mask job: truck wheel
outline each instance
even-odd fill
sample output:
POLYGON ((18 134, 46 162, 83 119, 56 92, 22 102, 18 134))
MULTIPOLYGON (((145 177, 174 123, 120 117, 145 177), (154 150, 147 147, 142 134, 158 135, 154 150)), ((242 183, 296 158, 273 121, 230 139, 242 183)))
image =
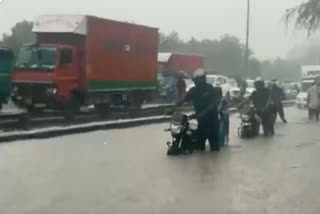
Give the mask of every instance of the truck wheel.
POLYGON ((109 110, 109 105, 107 104, 95 104, 95 108, 99 115, 103 118, 104 118, 108 117, 110 109, 109 110))
POLYGON ((65 105, 64 112, 64 117, 66 121, 73 121, 75 119, 75 115, 80 112, 80 101, 78 97, 74 94, 72 94, 69 99, 65 105))
POLYGON ((18 123, 18 127, 22 129, 27 130, 29 126, 30 121, 30 117, 29 113, 26 113, 22 115, 19 117, 18 123))

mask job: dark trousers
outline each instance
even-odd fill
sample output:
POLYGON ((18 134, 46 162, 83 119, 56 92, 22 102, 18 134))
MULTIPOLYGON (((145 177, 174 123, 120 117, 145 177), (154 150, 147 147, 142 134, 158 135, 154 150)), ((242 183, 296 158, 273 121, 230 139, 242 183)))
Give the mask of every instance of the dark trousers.
POLYGON ((227 130, 226 134, 228 140, 229 139, 230 127, 230 120, 229 117, 226 121, 226 132, 227 130))
POLYGON ((284 104, 280 103, 276 105, 275 108, 276 113, 275 116, 275 121, 277 117, 277 114, 279 114, 279 115, 282 120, 282 121, 286 121, 285 116, 283 105, 284 104))
POLYGON ((265 135, 272 134, 274 134, 274 111, 273 111, 271 109, 261 112, 258 113, 262 121, 263 131, 265 135))
POLYGON ((210 120, 206 119, 201 121, 198 121, 198 134, 199 132, 198 139, 199 137, 198 147, 200 150, 204 150, 205 148, 206 139, 207 141, 208 139, 211 149, 216 149, 220 148, 219 137, 219 122, 218 118, 214 118, 216 119, 210 120))
POLYGON ((315 109, 310 109, 309 107, 308 111, 309 115, 309 120, 312 120, 314 117, 315 116, 317 121, 319 121, 319 117, 320 111, 315 109))

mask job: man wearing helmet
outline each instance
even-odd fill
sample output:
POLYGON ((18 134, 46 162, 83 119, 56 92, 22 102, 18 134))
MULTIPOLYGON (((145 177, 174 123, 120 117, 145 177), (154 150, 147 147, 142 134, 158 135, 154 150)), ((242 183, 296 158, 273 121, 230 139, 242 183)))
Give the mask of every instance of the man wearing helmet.
POLYGON ((194 107, 195 113, 194 117, 198 120, 199 137, 199 141, 198 148, 200 150, 205 150, 205 143, 207 139, 209 140, 211 151, 220 151, 219 140, 219 125, 217 105, 217 98, 214 87, 206 82, 206 72, 202 69, 197 69, 193 75, 193 81, 195 86, 189 90, 183 98, 173 107, 172 112, 179 106, 180 106, 186 102, 192 101, 194 107))
POLYGON ((255 85, 256 91, 253 92, 249 98, 253 103, 253 104, 256 109, 259 116, 261 117, 264 134, 265 136, 270 135, 274 135, 273 110, 270 108, 271 102, 271 94, 269 89, 265 87, 265 83, 263 79, 259 77, 255 80, 255 85))

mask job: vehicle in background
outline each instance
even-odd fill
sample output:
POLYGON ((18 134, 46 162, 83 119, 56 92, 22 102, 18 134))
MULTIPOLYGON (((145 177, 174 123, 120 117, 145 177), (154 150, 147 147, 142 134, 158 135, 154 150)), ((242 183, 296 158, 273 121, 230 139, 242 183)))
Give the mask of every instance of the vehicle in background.
POLYGON ((174 102, 177 98, 177 77, 174 75, 170 73, 158 73, 158 78, 157 76, 158 82, 158 87, 159 93, 161 100, 167 102, 165 103, 170 103, 174 102))
POLYGON ((174 53, 159 53, 158 56, 158 73, 172 73, 174 74, 183 73, 187 76, 191 77, 194 72, 198 69, 203 69, 204 67, 204 63, 203 56, 199 55, 190 54, 174 53))
MULTIPOLYGON (((228 93, 230 96, 231 101, 235 101, 236 102, 240 100, 240 95, 241 97, 240 90, 240 89, 237 84, 236 80, 232 79, 229 79, 228 77, 220 75, 212 75, 208 74, 206 78, 207 78, 207 83, 212 85, 215 87, 221 87, 223 94, 223 96, 226 96, 228 93)), ((187 91, 191 89, 194 85, 195 84, 191 83, 187 85, 187 91)))
POLYGON ((3 104, 8 102, 9 99, 11 94, 11 74, 12 66, 14 58, 13 52, 8 48, 6 47, 0 47, 0 109, 1 109, 3 104))
POLYGON ((229 78, 225 76, 219 75, 207 75, 207 82, 215 87, 221 87, 223 94, 223 96, 226 96, 228 92, 229 94, 232 86, 229 83, 229 78))
POLYGON ((29 109, 63 109, 67 118, 72 118, 73 114, 79 110, 81 105, 94 105, 97 110, 104 115, 108 112, 108 107, 112 105, 122 105, 139 108, 141 103, 157 90, 157 77, 158 29, 129 23, 110 20, 90 16, 74 15, 56 15, 52 16, 41 16, 35 21, 33 30, 37 37, 37 45, 22 45, 12 76, 14 91, 14 96, 17 102, 25 106, 29 109))
POLYGON ((284 82, 283 84, 282 82, 282 88, 284 92, 285 96, 285 99, 288 100, 294 100, 296 99, 299 92, 299 91, 295 85, 292 85, 294 84, 284 82))
POLYGON ((231 101, 235 102, 236 103, 240 102, 241 100, 241 91, 238 85, 236 80, 234 79, 229 79, 227 82, 227 87, 229 88, 226 90, 230 92, 230 97, 231 101))
POLYGON ((308 93, 307 91, 315 84, 316 78, 318 78, 320 75, 320 65, 312 65, 310 66, 302 66, 301 69, 301 88, 300 92, 297 96, 296 101, 296 105, 300 108, 306 108, 307 106, 307 101, 308 93))
POLYGON ((250 95, 256 90, 255 87, 254 82, 256 81, 252 80, 248 80, 246 81, 247 83, 246 92, 244 96, 245 98, 249 98, 250 95))
POLYGON ((161 98, 168 102, 173 102, 177 100, 178 93, 177 92, 177 81, 178 77, 184 78, 187 88, 189 88, 192 75, 198 68, 203 69, 204 65, 203 56, 199 55, 186 54, 178 53, 158 53, 158 75, 159 91, 161 98))

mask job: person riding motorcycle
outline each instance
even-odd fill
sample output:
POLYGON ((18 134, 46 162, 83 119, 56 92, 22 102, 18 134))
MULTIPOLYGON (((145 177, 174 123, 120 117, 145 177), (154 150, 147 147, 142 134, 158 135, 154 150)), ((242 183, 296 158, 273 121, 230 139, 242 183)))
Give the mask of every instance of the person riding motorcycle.
POLYGON ((171 109, 170 113, 174 112, 175 109, 185 103, 191 101, 194 107, 195 113, 191 118, 196 118, 198 122, 199 141, 196 149, 203 151, 205 150, 205 146, 206 140, 209 140, 211 151, 220 151, 219 138, 219 123, 217 105, 218 105, 218 101, 215 88, 211 85, 207 83, 206 78, 206 72, 202 69, 197 69, 193 75, 193 81, 195 86, 189 90, 181 100, 171 109))

